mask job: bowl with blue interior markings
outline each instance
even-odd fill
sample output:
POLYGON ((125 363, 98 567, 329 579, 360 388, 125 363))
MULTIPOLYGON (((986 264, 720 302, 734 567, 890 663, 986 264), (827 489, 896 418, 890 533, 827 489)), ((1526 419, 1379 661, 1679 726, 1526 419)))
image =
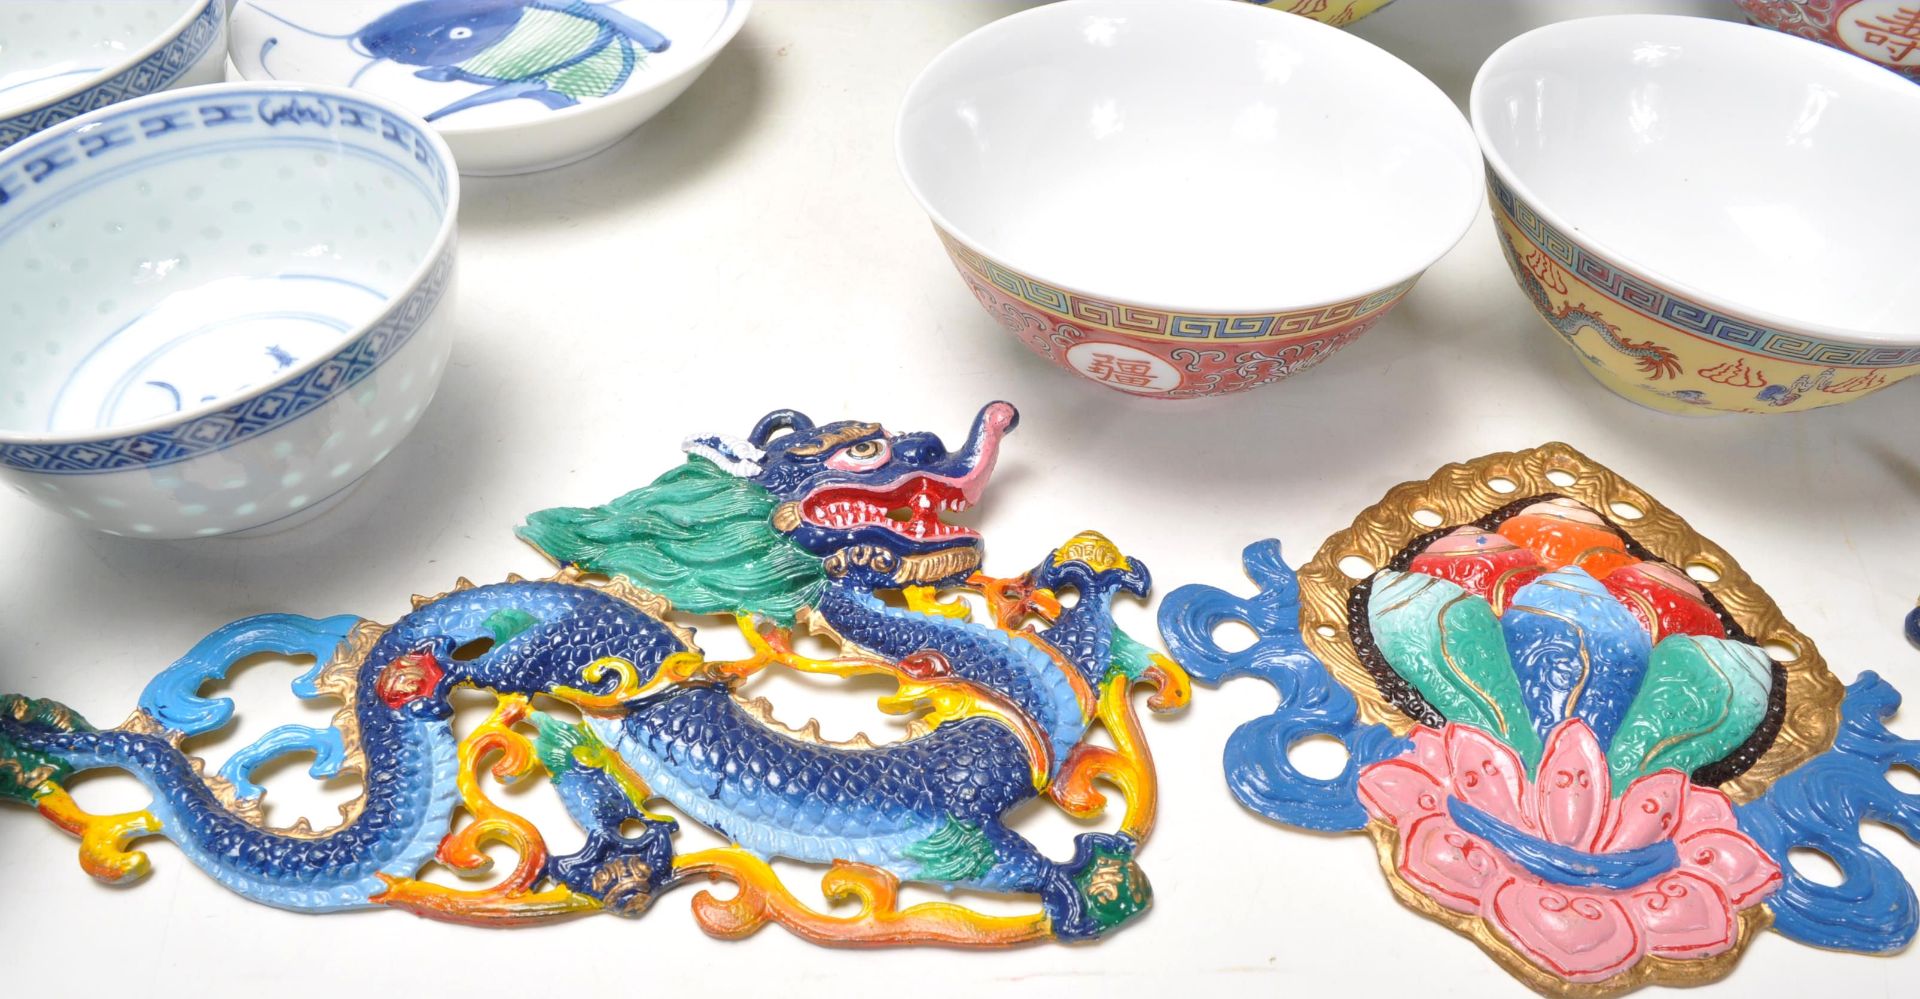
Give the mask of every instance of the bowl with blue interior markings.
POLYGON ((294 527, 338 500, 409 433, 434 395, 449 353, 459 179, 446 144, 423 120, 385 101, 346 89, 278 84, 213 84, 130 100, 68 120, 0 152, 0 480, 35 501, 100 530, 136 537, 187 538, 294 527))
POLYGON ((227 0, 118 0, 112 3, 86 3, 75 0, 8 0, 0 5, 0 149, 43 129, 111 103, 173 88, 216 82, 221 78, 226 47, 227 0))

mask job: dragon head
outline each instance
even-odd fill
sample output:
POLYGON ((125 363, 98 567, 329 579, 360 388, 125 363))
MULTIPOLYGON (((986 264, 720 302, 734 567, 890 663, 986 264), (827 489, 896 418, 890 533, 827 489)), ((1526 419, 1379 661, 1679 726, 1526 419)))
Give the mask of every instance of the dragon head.
POLYGON ((603 507, 554 509, 535 513, 518 533, 557 561, 630 578, 693 613, 758 612, 786 622, 830 581, 864 589, 948 585, 965 580, 982 562, 982 536, 941 516, 978 503, 996 461, 1002 437, 1017 425, 1018 413, 1008 402, 992 402, 981 410, 965 443, 953 450, 931 433, 893 433, 872 422, 842 421, 818 425, 796 410, 776 410, 760 420, 746 438, 704 434, 685 441, 688 463, 603 507))
POLYGON ((979 501, 996 461, 1001 438, 1018 424, 1018 413, 1010 404, 995 401, 981 410, 964 445, 952 451, 934 433, 891 433, 875 423, 843 421, 820 425, 792 410, 775 411, 759 421, 747 443, 760 452, 759 471, 750 478, 780 501, 772 516, 773 527, 819 559, 828 577, 864 588, 913 585, 940 585, 962 580, 980 565, 982 540, 977 531, 945 521, 942 514, 964 511, 979 501))

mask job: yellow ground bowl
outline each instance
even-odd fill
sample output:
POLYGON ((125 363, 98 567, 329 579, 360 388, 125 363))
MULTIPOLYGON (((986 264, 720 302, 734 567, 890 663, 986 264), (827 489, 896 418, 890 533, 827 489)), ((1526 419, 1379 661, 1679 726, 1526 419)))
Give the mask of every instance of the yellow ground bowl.
POLYGON ((1650 408, 1689 416, 1720 412, 1775 413, 1808 410, 1850 401, 1920 372, 1920 347, 1835 341, 1749 322, 1688 300, 1592 251, 1544 221, 1533 208, 1489 173, 1489 196, 1503 250, 1517 282, 1543 320, 1571 347, 1589 373, 1613 392, 1650 408))

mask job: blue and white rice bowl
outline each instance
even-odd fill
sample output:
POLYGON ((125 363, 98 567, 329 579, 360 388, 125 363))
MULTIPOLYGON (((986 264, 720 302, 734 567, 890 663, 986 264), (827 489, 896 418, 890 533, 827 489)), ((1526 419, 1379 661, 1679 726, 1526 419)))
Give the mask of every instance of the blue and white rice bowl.
POLYGON ((291 526, 324 509, 386 456, 422 416, 444 371, 452 337, 445 321, 454 270, 458 177, 445 142, 419 118, 375 97, 339 88, 277 84, 217 84, 149 96, 86 114, 0 152, 0 479, 48 507, 112 534, 180 539, 291 526))
POLYGON ((0 5, 0 149, 45 128, 106 105, 168 89, 220 81, 226 48, 227 0, 118 0, 108 3, 67 0, 8 0, 0 5))

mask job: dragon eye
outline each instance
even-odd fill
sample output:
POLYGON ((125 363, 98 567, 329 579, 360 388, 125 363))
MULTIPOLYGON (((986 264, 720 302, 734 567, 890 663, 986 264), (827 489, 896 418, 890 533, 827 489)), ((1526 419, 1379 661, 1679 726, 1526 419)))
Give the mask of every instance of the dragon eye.
POLYGON ((471 37, 473 33, 472 28, 465 26, 459 26, 451 29, 448 33, 449 38, 455 40, 464 40, 471 37))
POLYGON ((871 438, 847 446, 834 453, 825 464, 830 468, 849 471, 865 471, 879 466, 890 460, 890 446, 884 438, 871 438))

